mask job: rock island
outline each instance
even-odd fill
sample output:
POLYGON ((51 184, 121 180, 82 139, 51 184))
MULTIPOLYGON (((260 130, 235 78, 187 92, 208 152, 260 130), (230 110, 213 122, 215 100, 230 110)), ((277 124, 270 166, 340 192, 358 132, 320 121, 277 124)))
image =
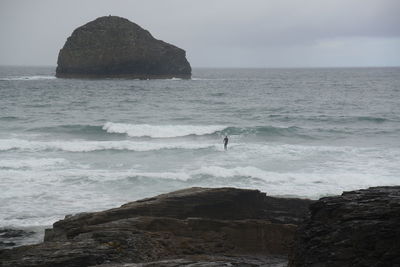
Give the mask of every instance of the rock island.
POLYGON ((62 78, 116 78, 120 77, 144 79, 173 78, 178 78, 191 79, 191 67, 186 58, 186 52, 182 49, 160 40, 155 39, 149 32, 138 25, 124 18, 113 16, 105 16, 96 19, 74 30, 59 53, 56 72, 56 76, 62 78))

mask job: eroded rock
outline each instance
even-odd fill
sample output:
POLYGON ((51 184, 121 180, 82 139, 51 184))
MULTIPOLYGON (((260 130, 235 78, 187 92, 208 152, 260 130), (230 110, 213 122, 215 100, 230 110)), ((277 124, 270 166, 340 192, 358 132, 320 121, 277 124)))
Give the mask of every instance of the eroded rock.
POLYGON ((310 206, 311 216, 298 230, 298 238, 291 257, 290 266, 295 267, 305 266, 309 267, 324 266, 328 267, 367 266, 383 267, 388 266, 400 266, 400 186, 392 187, 377 187, 361 190, 345 192, 340 196, 323 198, 310 206))
POLYGON ((195 256, 189 257, 182 259, 175 259, 144 263, 118 264, 112 264, 96 265, 99 267, 178 267, 182 266, 193 267, 230 267, 234 266, 239 267, 254 267, 258 266, 271 267, 287 267, 287 262, 286 258, 275 257, 249 256, 211 256, 203 255, 201 256, 195 256))
POLYGON ((69 216, 53 225, 53 229, 47 231, 44 243, 31 246, 26 246, 0 252, 0 257, 3 261, 3 266, 88 266, 100 264, 140 263, 176 259, 187 259, 194 256, 213 256, 230 255, 237 260, 243 261, 243 255, 262 255, 266 258, 273 259, 277 257, 285 262, 297 225, 307 213, 310 200, 278 198, 268 197, 260 191, 229 188, 191 188, 126 204, 119 208, 103 211, 69 216))

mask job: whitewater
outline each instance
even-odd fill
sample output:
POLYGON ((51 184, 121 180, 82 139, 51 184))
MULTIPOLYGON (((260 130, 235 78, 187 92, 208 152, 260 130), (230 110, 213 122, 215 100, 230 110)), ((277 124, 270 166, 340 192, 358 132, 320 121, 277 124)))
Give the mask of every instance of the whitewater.
MULTIPOLYGON (((143 80, 115 79, 90 80, 74 79, 55 79, 53 67, 0 67, 0 227, 27 228, 42 233, 45 228, 66 215, 115 207, 130 201, 192 186, 254 188, 275 196, 295 196, 315 199, 355 189, 384 185, 399 185, 400 178, 400 68, 246 69, 194 69, 193 80, 143 80), (228 150, 224 151, 222 140, 227 135, 229 139, 228 150)), ((42 236, 38 235, 26 242, 37 242, 42 236)))

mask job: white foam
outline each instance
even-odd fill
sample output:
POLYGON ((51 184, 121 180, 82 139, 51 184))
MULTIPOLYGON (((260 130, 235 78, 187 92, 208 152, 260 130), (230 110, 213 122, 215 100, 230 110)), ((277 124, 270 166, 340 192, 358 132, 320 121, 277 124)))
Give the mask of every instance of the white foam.
MULTIPOLYGON (((13 187, 12 191, 4 192, 2 198, 9 198, 17 196, 26 200, 35 192, 42 191, 47 193, 49 183, 56 190, 61 190, 60 186, 68 185, 68 188, 76 187, 77 193, 84 192, 86 187, 91 187, 95 184, 101 184, 108 181, 112 181, 118 184, 131 177, 173 180, 178 180, 190 183, 201 183, 207 180, 207 186, 221 186, 227 183, 231 186, 248 187, 254 187, 272 194, 289 194, 316 198, 325 194, 339 194, 341 191, 380 185, 390 185, 396 182, 395 176, 379 173, 361 173, 356 169, 339 169, 328 172, 324 169, 281 172, 270 171, 252 166, 227 167, 210 165, 194 169, 185 169, 156 172, 149 172, 136 169, 112 170, 72 168, 68 169, 38 170, 34 172, 22 170, 0 170, 0 177, 3 182, 13 187), (30 190, 32 180, 38 190, 30 190), (10 180, 6 177, 14 177, 10 180)), ((39 201, 41 197, 33 196, 39 201)), ((96 194, 97 190, 92 192, 96 194)))
POLYGON ((179 142, 170 142, 166 143, 154 142, 145 142, 147 141, 138 142, 126 140, 120 141, 84 141, 80 140, 72 141, 31 141, 20 139, 0 139, 0 151, 5 151, 15 149, 33 151, 58 150, 72 152, 86 152, 106 150, 128 150, 141 152, 146 151, 169 149, 194 149, 217 148, 217 145, 212 143, 201 143, 179 142))
POLYGON ((231 177, 238 176, 245 177, 262 178, 266 176, 267 172, 253 166, 236 167, 232 168, 228 168, 217 166, 208 166, 206 167, 202 167, 198 170, 194 171, 191 172, 191 175, 208 175, 218 177, 231 177))
POLYGON ((14 81, 31 80, 47 80, 56 79, 56 77, 54 76, 36 75, 34 76, 24 76, 8 77, 4 77, 0 78, 0 80, 5 81, 14 81))
POLYGON ((324 195, 330 195, 339 194, 344 191, 381 185, 393 185, 397 183, 394 175, 382 175, 381 171, 376 173, 372 172, 361 172, 356 169, 336 169, 329 172, 325 169, 319 169, 298 171, 278 172, 265 170, 252 166, 246 166, 229 168, 218 166, 206 166, 190 172, 191 179, 193 178, 200 177, 204 175, 214 177, 216 183, 218 183, 218 178, 226 178, 237 186, 242 187, 256 188, 274 195, 285 195, 283 194, 302 196, 308 197, 316 199, 324 195), (240 178, 237 180, 233 180, 234 177, 240 178))
POLYGON ((217 154, 217 150, 223 150, 221 140, 201 140, 153 139, 113 141, 89 141, 85 140, 51 141, 36 141, 40 136, 19 136, 13 139, 0 139, 0 150, 14 149, 13 151, 0 153, 0 204, 0 226, 9 225, 37 225, 50 224, 64 215, 84 211, 101 210, 119 205, 139 198, 151 196, 180 188, 196 186, 213 187, 227 186, 258 189, 270 195, 297 195, 316 199, 325 195, 339 194, 343 191, 382 185, 391 185, 398 184, 400 150, 396 148, 362 147, 343 146, 265 143, 242 143, 242 139, 233 138, 228 150, 217 154), (144 151, 164 149, 197 149, 208 148, 197 153, 174 153, 162 152, 174 156, 165 158, 165 162, 155 161, 150 152, 141 160, 141 154, 135 154, 126 160, 117 156, 108 164, 100 165, 96 154, 93 159, 84 155, 72 154, 64 155, 69 161, 64 160, 62 151, 81 152, 110 149, 144 151), (32 153, 24 153, 34 151, 38 158, 17 158, 27 155, 31 157, 32 153), (60 158, 50 158, 53 154, 60 158), (174 160, 180 156, 182 160, 174 160), (12 161, 13 156, 17 161, 12 161))
MULTIPOLYGON (((22 216, 18 218, 7 219, 7 220, 0 218, 0 227, 11 228, 37 227, 50 226, 56 221, 63 219, 66 215, 59 215, 57 216, 51 216, 41 217, 37 216, 29 218, 22 216)), ((26 211, 23 211, 23 214, 26 214, 26 211)))
POLYGON ((131 124, 119 123, 107 122, 102 128, 109 133, 117 133, 126 134, 131 137, 144 137, 163 138, 180 137, 190 135, 202 135, 215 133, 215 132, 224 130, 227 126, 215 125, 203 125, 205 126, 197 125, 160 125, 138 124, 131 124))
POLYGON ((58 166, 69 162, 65 159, 61 158, 29 158, 27 159, 4 159, 0 160, 0 169, 3 168, 11 169, 32 168, 45 168, 54 166, 58 166))
MULTIPOLYGON (((366 170, 360 171, 365 165, 337 168, 315 168, 311 170, 291 170, 284 172, 278 172, 254 166, 236 166, 199 164, 195 169, 192 164, 159 172, 142 170, 138 168, 126 169, 98 169, 82 168, 73 164, 74 168, 61 169, 47 168, 31 170, 15 169, 0 169, 0 187, 5 188, 0 197, 0 226, 9 225, 40 225, 52 223, 62 215, 82 211, 99 210, 119 205, 144 195, 151 196, 160 191, 166 192, 176 188, 176 184, 182 187, 198 186, 217 187, 226 185, 236 187, 258 189, 271 195, 294 195, 315 198, 325 195, 339 194, 343 191, 380 185, 394 185, 397 180, 397 173, 390 174, 382 169, 374 171, 375 165, 366 170), (152 179, 163 179, 172 181, 159 182, 152 179), (133 189, 124 191, 120 188, 133 189), (130 180, 137 177, 139 180, 130 180)), ((11 164, 2 159, 2 164, 11 164)), ((53 163, 57 164, 58 160, 54 159, 53 163)))

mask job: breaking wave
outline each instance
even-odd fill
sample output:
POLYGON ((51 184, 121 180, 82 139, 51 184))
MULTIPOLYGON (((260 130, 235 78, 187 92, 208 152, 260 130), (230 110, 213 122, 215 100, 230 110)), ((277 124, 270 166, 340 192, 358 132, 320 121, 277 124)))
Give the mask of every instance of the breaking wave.
POLYGON ((81 137, 82 135, 89 136, 111 134, 121 134, 130 137, 170 138, 190 136, 194 136, 215 135, 219 136, 226 135, 239 135, 244 136, 248 135, 259 136, 263 136, 296 137, 309 139, 313 137, 308 130, 294 126, 285 127, 265 126, 241 127, 231 127, 220 125, 161 125, 139 124, 118 123, 108 122, 102 126, 96 125, 61 125, 46 127, 35 128, 28 130, 35 132, 72 134, 81 137))
POLYGON ((41 168, 64 164, 69 162, 65 159, 61 158, 29 158, 27 159, 20 160, 12 159, 4 159, 0 160, 0 169, 16 169, 35 168, 41 168))
POLYGON ((107 122, 102 128, 109 133, 114 133, 125 134, 131 137, 143 137, 162 138, 166 138, 179 137, 191 135, 199 135, 212 134, 216 132, 224 130, 227 126, 215 125, 206 125, 202 126, 198 125, 160 125, 138 124, 131 124, 119 123, 107 122))
POLYGON ((166 143, 144 142, 136 142, 127 140, 119 141, 32 141, 20 139, 2 139, 0 142, 0 151, 15 150, 40 151, 51 150, 58 150, 70 152, 86 152, 108 150, 118 150, 143 151, 147 151, 167 149, 197 149, 216 148, 215 144, 207 143, 209 144, 199 143, 177 142, 166 143))

